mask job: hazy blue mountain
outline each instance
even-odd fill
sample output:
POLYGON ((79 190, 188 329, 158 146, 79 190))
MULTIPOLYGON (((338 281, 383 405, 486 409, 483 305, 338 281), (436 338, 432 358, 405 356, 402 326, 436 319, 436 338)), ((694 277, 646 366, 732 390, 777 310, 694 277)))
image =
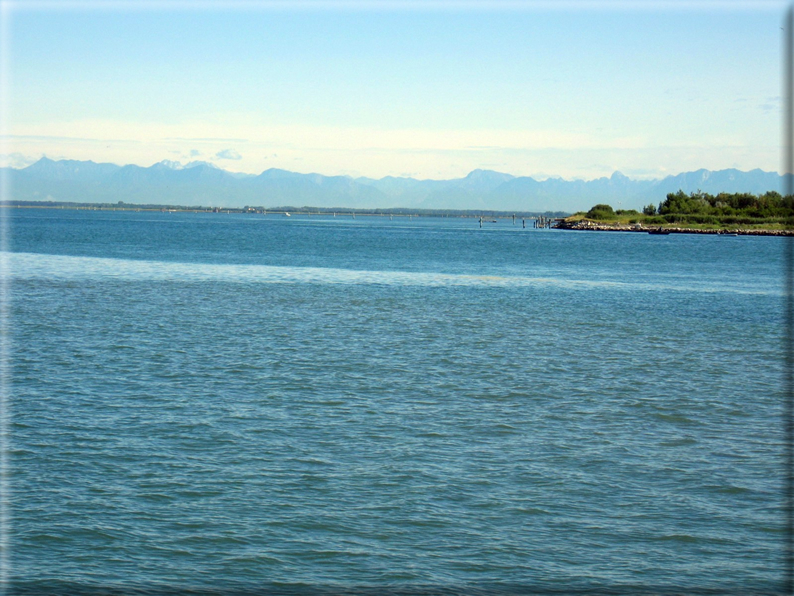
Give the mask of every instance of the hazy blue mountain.
POLYGON ((304 206, 333 207, 338 206, 363 208, 372 206, 377 207, 385 206, 389 201, 389 197, 376 189, 359 183, 347 176, 324 176, 317 174, 303 174, 277 169, 268 169, 256 177, 247 179, 239 187, 247 189, 249 200, 244 204, 268 206, 304 206))
POLYGON ((712 171, 703 169, 693 172, 689 172, 667 177, 660 181, 655 188, 664 194, 677 191, 680 189, 687 193, 701 191, 713 194, 720 192, 750 192, 757 193, 769 190, 776 190, 782 192, 783 177, 773 172, 767 172, 757 169, 745 172, 735 169, 712 171))
POLYGON ((210 163, 197 161, 186 164, 167 160, 148 167, 44 158, 23 169, 4 168, 3 172, 10 184, 11 198, 17 200, 50 200, 83 202, 171 204, 214 206, 301 206, 362 208, 393 207, 436 209, 478 209, 508 211, 575 211, 588 209, 596 203, 608 203, 617 209, 640 209, 649 203, 659 204, 669 192, 744 192, 761 193, 771 190, 783 191, 784 177, 757 169, 745 172, 734 169, 711 171, 703 169, 654 180, 634 180, 617 171, 610 176, 587 181, 550 178, 542 181, 489 170, 475 170, 463 178, 444 180, 421 180, 404 177, 371 178, 298 173, 274 168, 257 175, 230 173, 210 163))
POLYGON ((56 161, 44 157, 23 170, 27 174, 42 180, 60 180, 96 182, 103 179, 117 171, 121 166, 108 163, 96 163, 92 161, 61 160, 56 161))
POLYGON ((488 170, 476 169, 463 178, 446 180, 418 180, 411 178, 386 177, 379 180, 367 178, 357 178, 356 182, 374 187, 387 196, 401 201, 398 206, 437 209, 494 209, 487 204, 485 198, 506 182, 513 179, 513 175, 488 170))
POLYGON ((465 178, 456 180, 450 181, 456 187, 474 192, 478 192, 493 191, 509 180, 514 179, 512 175, 489 170, 476 169, 469 173, 465 178))

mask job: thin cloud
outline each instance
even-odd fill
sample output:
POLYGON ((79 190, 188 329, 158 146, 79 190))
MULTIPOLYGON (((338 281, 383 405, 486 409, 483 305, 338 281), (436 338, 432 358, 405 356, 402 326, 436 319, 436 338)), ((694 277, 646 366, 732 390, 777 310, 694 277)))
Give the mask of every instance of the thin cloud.
POLYGON ((248 139, 243 138, 221 137, 165 137, 163 141, 180 141, 203 142, 224 142, 247 143, 248 139))
POLYGON ((772 97, 767 97, 765 101, 759 105, 760 109, 764 112, 776 111, 781 109, 781 96, 774 96, 772 97))
POLYGON ((239 160, 243 158, 238 152, 233 149, 226 149, 216 153, 215 157, 218 159, 222 159, 239 160))
POLYGON ((18 152, 14 152, 6 154, 0 154, 0 167, 24 168, 34 163, 39 160, 41 156, 37 157, 31 157, 18 152))

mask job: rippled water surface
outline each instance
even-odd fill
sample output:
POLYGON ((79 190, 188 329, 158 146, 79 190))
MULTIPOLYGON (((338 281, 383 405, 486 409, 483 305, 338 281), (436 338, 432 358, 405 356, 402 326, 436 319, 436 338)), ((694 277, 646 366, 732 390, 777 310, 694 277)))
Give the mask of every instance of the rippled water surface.
POLYGON ((782 592, 783 560, 783 238, 596 233, 525 229, 506 220, 479 229, 475 219, 345 218, 14 209, 7 260, 11 275, 13 582, 19 592, 76 593, 109 589, 321 592, 427 590, 477 591, 694 590, 782 592))

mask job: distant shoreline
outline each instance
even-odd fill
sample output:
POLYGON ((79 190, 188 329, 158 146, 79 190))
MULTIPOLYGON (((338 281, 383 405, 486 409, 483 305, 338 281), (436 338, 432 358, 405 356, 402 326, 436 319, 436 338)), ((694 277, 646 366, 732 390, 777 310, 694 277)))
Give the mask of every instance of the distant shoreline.
POLYGON ((195 213, 211 213, 286 216, 284 215, 311 215, 326 216, 330 215, 376 217, 405 217, 466 218, 475 219, 483 217, 499 219, 527 219, 534 220, 542 218, 556 222, 552 229, 573 231, 619 232, 652 233, 662 229, 662 234, 688 234, 765 236, 794 237, 794 229, 752 229, 730 228, 709 229, 636 224, 608 224, 585 219, 566 222, 564 213, 539 213, 531 212, 517 213, 494 211, 448 210, 419 210, 403 208, 372 209, 293 207, 289 206, 269 208, 257 207, 219 207, 156 205, 69 203, 18 201, 0 203, 2 208, 105 211, 195 213))
POLYGON ((60 209, 101 211, 127 211, 221 213, 272 215, 325 215, 423 217, 432 217, 447 218, 451 217, 470 218, 486 217, 504 219, 536 219, 541 217, 547 220, 560 220, 569 215, 567 212, 513 212, 486 210, 455 210, 395 208, 360 209, 344 207, 334 208, 280 206, 274 207, 215 207, 124 203, 112 204, 104 203, 100 204, 63 202, 8 201, 0 204, 3 208, 60 209))

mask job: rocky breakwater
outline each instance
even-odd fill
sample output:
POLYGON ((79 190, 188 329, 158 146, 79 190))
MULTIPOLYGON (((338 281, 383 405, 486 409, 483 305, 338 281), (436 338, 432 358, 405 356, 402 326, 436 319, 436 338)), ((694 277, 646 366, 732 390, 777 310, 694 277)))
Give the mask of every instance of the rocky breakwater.
POLYGON ((574 230, 605 231, 636 232, 642 232, 647 233, 662 230, 662 233, 703 234, 743 235, 766 236, 794 236, 794 230, 739 229, 735 228, 713 229, 698 229, 692 228, 651 226, 640 224, 611 224, 583 219, 576 221, 561 221, 555 226, 557 229, 574 230))

